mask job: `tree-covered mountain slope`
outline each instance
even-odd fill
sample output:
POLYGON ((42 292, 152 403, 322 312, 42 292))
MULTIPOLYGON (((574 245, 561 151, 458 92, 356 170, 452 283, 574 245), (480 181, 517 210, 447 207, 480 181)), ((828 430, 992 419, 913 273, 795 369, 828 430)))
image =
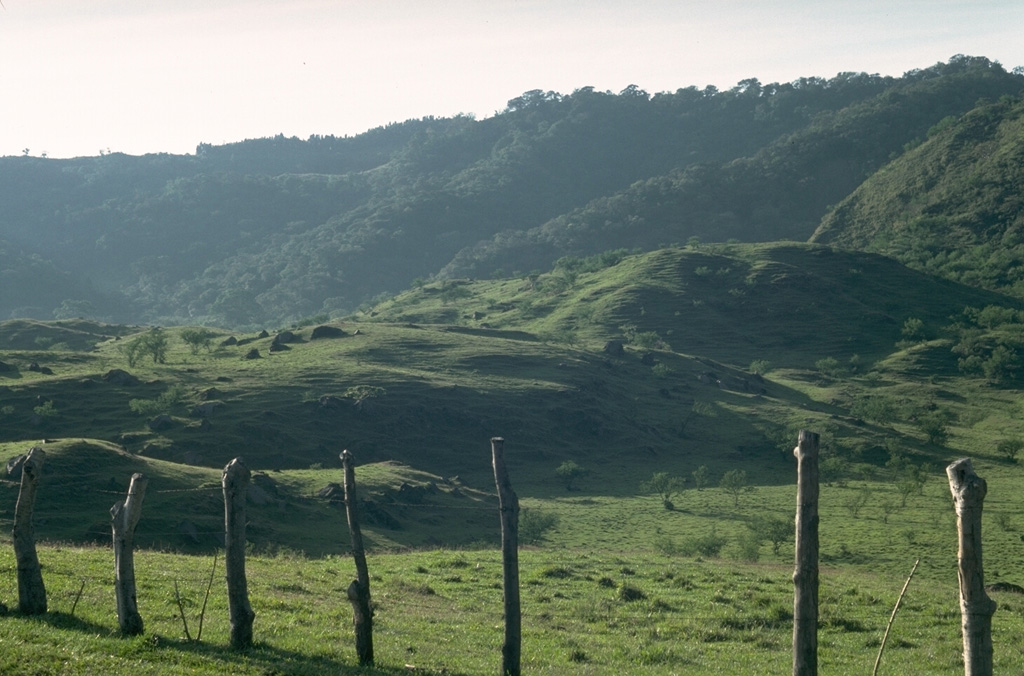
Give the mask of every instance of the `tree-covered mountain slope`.
MULTIPOLYGON (((782 136, 752 155, 724 163, 698 165, 641 181, 616 194, 607 195, 529 230, 508 230, 463 251, 442 271, 453 276, 488 276, 492 270, 528 270, 534 267, 545 268, 561 255, 590 255, 618 247, 653 248, 665 242, 684 242, 694 237, 707 242, 741 241, 808 240, 830 207, 843 199, 875 171, 947 116, 958 116, 972 109, 979 99, 991 99, 1020 91, 1020 83, 986 60, 964 59, 906 76, 880 92, 850 104, 840 110, 821 113, 799 130, 782 136)), ((840 87, 847 83, 830 81, 830 86, 840 87)))
POLYGON ((428 118, 391 125, 352 138, 262 139, 221 146, 200 145, 195 155, 129 157, 118 154, 68 160, 21 157, 0 158, 0 237, 6 242, 4 270, 25 271, 37 260, 69 276, 70 284, 35 294, 22 272, 0 292, 0 317, 81 314, 120 321, 205 324, 246 327, 327 313, 341 315, 383 294, 400 292, 416 279, 545 269, 562 254, 587 255, 622 246, 647 248, 688 239, 761 241, 809 236, 828 203, 838 202, 890 155, 945 116, 963 114, 977 99, 1019 92, 1024 78, 982 58, 956 57, 949 62, 894 78, 848 73, 830 79, 808 78, 783 84, 745 80, 729 91, 691 88, 651 95, 632 86, 617 94, 582 88, 568 95, 533 90, 510 101, 505 110, 485 120, 428 118))
POLYGON ((1024 297, 1024 99, 1019 97, 1005 97, 958 116, 946 118, 930 130, 926 140, 876 173, 826 216, 814 236, 814 241, 884 253, 910 266, 968 284, 1024 297))

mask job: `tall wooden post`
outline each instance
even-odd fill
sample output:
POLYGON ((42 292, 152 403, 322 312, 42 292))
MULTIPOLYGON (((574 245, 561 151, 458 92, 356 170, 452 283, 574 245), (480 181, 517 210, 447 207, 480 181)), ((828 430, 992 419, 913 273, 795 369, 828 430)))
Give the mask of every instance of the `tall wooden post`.
POLYGON ((13 532, 13 541, 16 559, 19 594, 19 609, 21 613, 30 615, 46 613, 47 609, 47 597, 35 544, 34 528, 32 519, 37 488, 46 454, 40 447, 34 447, 28 453, 23 464, 20 491, 16 505, 13 532))
POLYGON ((499 502, 501 525, 505 629, 504 643, 502 649, 502 676, 520 676, 521 662, 521 619, 518 556, 518 526, 519 504, 508 475, 504 458, 504 438, 494 437, 491 441, 493 466, 499 502))
POLYGON ((121 632, 127 635, 137 635, 143 632, 144 624, 137 607, 137 600, 133 554, 135 529, 141 515, 142 504, 148 480, 142 473, 136 473, 131 478, 126 500, 115 503, 111 508, 113 545, 115 561, 115 585, 118 621, 121 632))
POLYGON ((340 456, 344 471, 344 488, 347 520, 350 534, 352 553, 357 573, 357 579, 352 581, 347 590, 347 596, 353 607, 356 650, 360 665, 372 666, 374 662, 372 629, 373 621, 369 576, 358 518, 356 488, 353 455, 346 449, 340 456))
POLYGON ((815 676, 817 672, 817 639, 819 572, 819 517, 818 510, 819 488, 818 456, 820 435, 801 429, 794 453, 798 462, 798 479, 795 539, 794 604, 793 657, 793 676, 815 676))
POLYGON ((965 671, 966 676, 991 676, 993 672, 993 647, 991 635, 991 619, 997 604, 987 596, 984 587, 982 552, 981 523, 983 504, 987 491, 987 483, 975 473, 970 459, 965 458, 953 462, 946 469, 957 517, 958 537, 958 565, 965 671))
POLYGON ((230 642, 233 648, 239 649, 251 646, 253 639, 253 624, 255 616, 248 598, 245 568, 246 520, 246 503, 250 478, 250 472, 241 458, 235 458, 226 466, 222 476, 222 484, 225 506, 225 558, 229 611, 230 633, 230 642))

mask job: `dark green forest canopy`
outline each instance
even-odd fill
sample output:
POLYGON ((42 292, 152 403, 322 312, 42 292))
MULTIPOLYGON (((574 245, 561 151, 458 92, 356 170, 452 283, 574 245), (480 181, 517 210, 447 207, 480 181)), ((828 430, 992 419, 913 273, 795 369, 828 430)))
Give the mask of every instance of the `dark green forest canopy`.
POLYGON ((194 155, 103 156, 60 160, 25 157, 0 158, 0 318, 86 316, 121 321, 251 326, 321 314, 340 314, 408 287, 416 278, 489 277, 547 269, 562 255, 586 256, 621 247, 648 249, 670 242, 807 240, 829 210, 943 119, 964 116, 981 100, 1018 95, 1024 78, 984 58, 960 56, 898 78, 856 73, 767 84, 749 78, 728 91, 692 87, 652 95, 633 86, 615 94, 586 87, 566 95, 538 90, 524 93, 491 118, 425 118, 382 127, 354 137, 265 138, 218 146, 200 143, 194 155))

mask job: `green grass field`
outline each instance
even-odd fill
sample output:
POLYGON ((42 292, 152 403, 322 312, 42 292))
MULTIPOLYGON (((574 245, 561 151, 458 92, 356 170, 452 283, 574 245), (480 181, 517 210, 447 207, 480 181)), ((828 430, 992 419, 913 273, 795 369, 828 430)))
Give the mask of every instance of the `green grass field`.
MULTIPOLYGON (((629 256, 608 268, 485 282, 436 282, 400 295, 363 314, 334 323, 345 336, 313 340, 313 326, 290 327, 296 339, 271 353, 273 338, 216 331, 208 349, 189 350, 182 327, 168 327, 166 362, 130 361, 127 346, 150 330, 80 321, 0 323, 0 463, 39 445, 47 455, 34 519, 51 611, 41 618, 0 615, 0 654, 25 656, 0 664, 2 674, 363 673, 483 674, 498 671, 502 631, 498 516, 488 439, 501 435, 525 522, 546 523, 522 552, 525 672, 545 674, 779 673, 791 667, 793 537, 770 542, 768 524, 791 521, 795 505, 794 447, 798 429, 817 431, 822 439, 820 665, 828 673, 865 673, 871 668, 893 603, 915 560, 921 561, 886 651, 882 673, 948 674, 961 668, 955 526, 944 466, 966 455, 989 486, 984 518, 986 582, 1024 583, 1024 470, 999 444, 1021 438, 1022 397, 1013 377, 999 382, 958 368, 956 322, 966 305, 993 305, 999 297, 936 281, 880 258, 799 245, 718 245, 629 256), (243 654, 228 650, 223 566, 216 571, 201 642, 187 642, 173 592, 178 581, 192 634, 223 528, 221 468, 238 455, 255 471, 248 509, 249 570, 257 646, 243 654), (377 616, 377 673, 356 668, 346 588, 353 574, 343 508, 329 486, 341 483, 339 452, 354 452, 377 616), (137 532, 139 603, 147 629, 141 638, 118 638, 113 598, 109 508, 123 496, 134 471, 151 478, 137 532), (669 509, 642 484, 658 471, 687 481, 669 509), (584 471, 569 487, 555 470, 570 460, 584 471), (724 475, 745 471, 745 486, 733 493, 719 485, 724 475), (138 382, 111 380, 111 369, 128 370, 138 382), (621 355, 603 350, 610 339, 625 343, 621 355), (698 488, 694 472, 705 466, 707 482, 698 488)), ((1024 597, 1000 591, 994 623, 997 673, 1024 672, 1024 655, 1016 643, 1024 617, 1024 597)), ((0 547, 0 603, 18 605, 13 552, 0 547)), ((19 484, 0 480, 0 527, 10 530, 19 484)), ((1006 323, 978 328, 979 346, 1022 330, 1006 323)))

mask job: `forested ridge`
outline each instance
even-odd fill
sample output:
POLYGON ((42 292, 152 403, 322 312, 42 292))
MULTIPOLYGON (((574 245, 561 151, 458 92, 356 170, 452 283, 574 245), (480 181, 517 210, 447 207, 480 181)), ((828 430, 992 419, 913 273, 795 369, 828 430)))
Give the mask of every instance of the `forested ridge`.
POLYGON ((0 318, 86 316, 124 322, 198 323, 241 327, 351 311, 373 299, 408 288, 413 280, 448 276, 493 277, 546 269, 562 255, 589 255, 621 247, 651 249, 670 242, 807 240, 831 211, 888 162, 916 149, 936 125, 971 117, 974 108, 1019 95, 1024 77, 982 57, 961 57, 896 78, 858 73, 767 84, 749 78, 728 91, 692 87, 652 94, 632 86, 616 94, 585 87, 567 95, 533 90, 510 100, 505 110, 489 118, 425 118, 381 127, 353 137, 265 138, 218 146, 201 143, 192 156, 115 154, 64 160, 29 157, 0 157, 0 318))

